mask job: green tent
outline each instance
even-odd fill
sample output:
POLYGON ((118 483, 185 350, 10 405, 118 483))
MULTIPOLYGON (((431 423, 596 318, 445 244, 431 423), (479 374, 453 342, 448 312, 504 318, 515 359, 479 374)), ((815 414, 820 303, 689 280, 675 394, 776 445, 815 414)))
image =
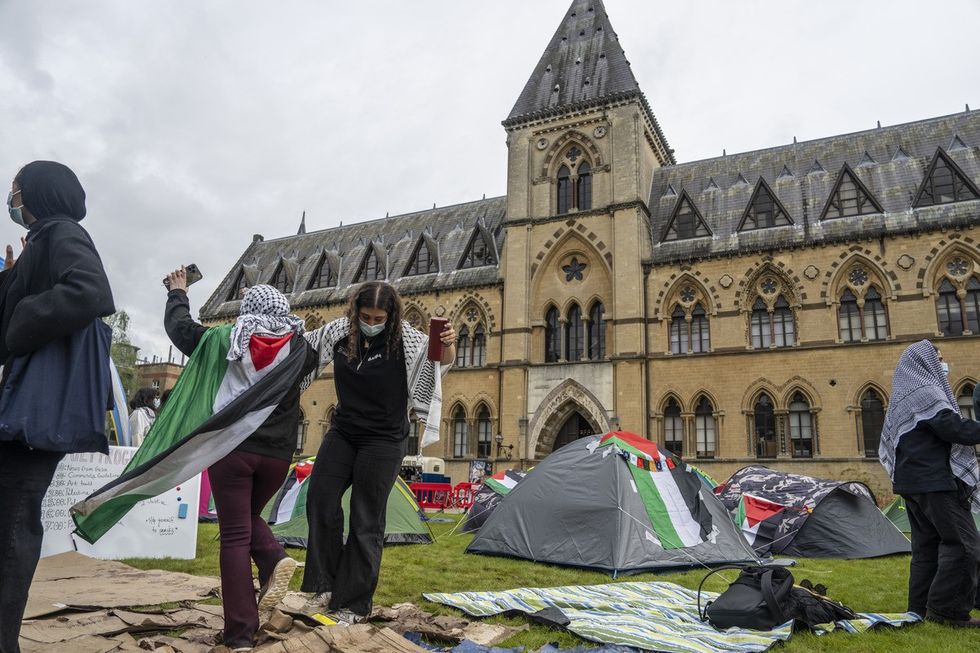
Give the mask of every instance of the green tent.
MULTIPOLYGON (((898 495, 883 511, 886 517, 901 531, 906 534, 910 533, 910 525, 905 503, 902 497, 898 495)), ((973 517, 979 531, 980 529, 980 513, 973 513, 973 517)))
MULTIPOLYGON (((307 548, 308 526, 306 515, 307 484, 304 479, 297 481, 295 470, 291 470, 282 489, 266 509, 264 513, 270 516, 270 522, 274 522, 272 532, 285 547, 307 548), (287 506, 289 510, 288 519, 281 521, 284 511, 287 506), (280 521, 276 522, 272 515, 279 515, 280 521)), ((398 478, 388 498, 384 544, 421 543, 429 544, 434 540, 422 510, 417 505, 414 495, 402 479, 398 478)), ((345 517, 345 534, 348 530, 348 519, 351 490, 349 488, 342 500, 345 517)))

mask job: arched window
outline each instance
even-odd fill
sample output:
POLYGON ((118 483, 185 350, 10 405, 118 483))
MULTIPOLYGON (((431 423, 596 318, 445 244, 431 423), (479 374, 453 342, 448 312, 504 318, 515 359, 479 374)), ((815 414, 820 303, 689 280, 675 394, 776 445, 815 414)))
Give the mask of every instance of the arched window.
POLYGON ((878 458, 878 452, 880 440, 880 436, 885 414, 883 400, 875 390, 869 388, 862 397, 861 406, 862 411, 861 415, 863 436, 865 452, 865 456, 869 458, 878 458))
POLYGON ((460 458, 467 456, 467 433, 465 413, 462 406, 457 406, 452 413, 453 433, 453 457, 460 458))
POLYGON ((558 214, 568 213, 572 207, 572 190, 571 173, 569 169, 566 165, 562 165, 558 170, 557 179, 557 210, 558 214))
POLYGON ((869 340, 883 340, 887 338, 888 332, 886 315, 884 306, 881 295, 875 287, 871 286, 864 295, 865 303, 863 309, 863 324, 865 337, 869 340))
POLYGON ((479 324, 474 331, 472 346, 472 365, 479 367, 485 365, 486 338, 483 324, 479 324))
POLYGON ((588 343, 589 347, 588 356, 590 360, 601 360, 605 358, 605 350, 606 328, 604 320, 604 308, 602 302, 595 302, 590 309, 589 332, 589 336, 588 343))
POLYGON ((671 352, 675 354, 680 354, 687 353, 688 347, 687 325, 684 311, 680 304, 677 304, 671 314, 670 329, 670 338, 671 352))
POLYGON ((492 445, 491 422, 489 409, 485 405, 481 405, 477 415, 478 447, 477 458, 490 458, 492 445))
POLYGON ((325 417, 325 422, 322 436, 325 435, 330 429, 332 425, 335 412, 335 407, 330 407, 327 411, 325 417))
POLYGON ((545 337, 545 362, 557 362, 560 357, 560 336, 558 310, 554 307, 550 307, 546 314, 545 337))
POLYGON ((850 289, 846 289, 841 296, 838 312, 839 332, 841 340, 845 342, 853 342, 861 340, 861 322, 857 303, 857 299, 850 289))
POLYGON ((296 451, 301 451, 305 448, 307 429, 308 425, 303 410, 299 409, 299 419, 297 424, 296 445, 296 451))
POLYGON ((581 361, 584 351, 584 332, 580 306, 574 304, 570 307, 565 327, 565 360, 570 362, 581 361))
POLYGON ((770 326, 769 312, 765 303, 760 297, 756 299, 752 309, 751 322, 751 330, 752 346, 755 348, 768 348, 772 342, 772 334, 770 326))
POLYGON ((690 343, 691 341, 691 351, 695 353, 703 353, 709 351, 710 347, 709 325, 705 310, 699 301, 694 307, 692 313, 690 343))
POLYGON ((940 285, 937 300, 937 311, 940 331, 946 336, 961 335, 963 331, 963 321, 960 303, 954 285, 945 277, 940 285))
POLYGON ((796 458, 813 458, 813 417, 810 411, 810 405, 802 393, 796 392, 789 406, 790 435, 793 448, 792 456, 796 458))
POLYGON ((695 417, 697 458, 707 459, 714 458, 716 454, 716 436, 714 410, 710 400, 702 395, 695 409, 695 417))
POLYGON ((580 210, 587 210, 591 209, 592 203, 592 183, 591 166, 587 161, 583 161, 579 166, 577 170, 578 178, 576 184, 576 207, 580 210))
POLYGON ((664 445, 667 450, 679 456, 683 456, 683 424, 680 406, 674 398, 670 398, 664 410, 664 445))
POLYGON ((469 348, 469 330, 467 326, 462 326, 458 332, 457 337, 456 360, 456 367, 461 368, 468 367, 470 359, 469 348))
POLYGON ((437 261, 430 250, 428 243, 424 239, 420 239, 411 263, 406 273, 408 275, 420 275, 438 271, 437 261))
POLYGON ((775 421, 774 405, 770 397, 763 392, 758 397, 754 406, 754 425, 757 458, 776 458, 778 451, 778 444, 775 421))
POLYGON ((792 310, 782 294, 777 298, 772 315, 772 324, 774 340, 777 347, 787 347, 795 345, 795 330, 792 310))
POLYGON ((974 276, 969 279, 966 285, 966 295, 964 299, 964 311, 966 326, 973 334, 980 332, 980 300, 980 281, 974 276))

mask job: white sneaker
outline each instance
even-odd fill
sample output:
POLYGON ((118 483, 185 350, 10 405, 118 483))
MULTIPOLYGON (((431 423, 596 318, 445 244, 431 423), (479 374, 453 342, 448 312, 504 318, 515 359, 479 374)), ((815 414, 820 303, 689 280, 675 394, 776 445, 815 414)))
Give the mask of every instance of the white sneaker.
POLYGON ((269 580, 259 592, 258 601, 258 611, 271 610, 284 598, 289 588, 289 584, 297 567, 297 562, 289 557, 285 557, 276 564, 269 580))
POLYGON ((307 610, 316 610, 328 606, 332 596, 332 592, 323 592, 314 594, 307 600, 303 607, 307 610))

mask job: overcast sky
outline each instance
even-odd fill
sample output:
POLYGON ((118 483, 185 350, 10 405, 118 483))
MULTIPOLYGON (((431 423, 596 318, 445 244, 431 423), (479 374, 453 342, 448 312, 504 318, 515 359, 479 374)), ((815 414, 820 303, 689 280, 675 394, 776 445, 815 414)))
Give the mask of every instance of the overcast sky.
MULTIPOLYGON (((36 159, 61 160, 76 171, 88 193, 88 215, 83 224, 93 235, 110 277, 117 306, 131 314, 131 337, 144 356, 166 355, 169 343, 162 327, 163 273, 182 263, 197 262, 206 278, 190 291, 195 314, 256 234, 271 238, 295 233, 304 209, 309 230, 505 194, 505 119, 571 0, 382 0, 334 1, 0 0, 0 174, 11 180, 21 165, 36 159)), ((639 82, 680 162, 805 140, 963 111, 965 103, 980 109, 980 38, 980 2, 969 0, 684 1, 606 0, 605 6, 639 82)), ((0 242, 15 242, 23 231, 7 220, 0 222, 0 242)))

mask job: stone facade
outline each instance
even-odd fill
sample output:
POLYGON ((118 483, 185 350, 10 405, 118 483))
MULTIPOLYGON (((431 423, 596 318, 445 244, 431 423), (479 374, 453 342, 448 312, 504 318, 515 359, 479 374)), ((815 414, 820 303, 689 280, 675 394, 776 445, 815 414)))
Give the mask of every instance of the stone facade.
MULTIPOLYGON (((928 337, 942 347, 957 395, 971 394, 980 366, 980 247, 980 111, 679 165, 627 64, 600 1, 575 0, 504 125, 508 147, 507 196, 268 241, 257 236, 203 310, 203 317, 213 324, 237 313, 236 287, 252 282, 280 285, 311 328, 343 315, 352 285, 364 278, 371 255, 404 297, 407 320, 422 326, 433 316, 446 317, 469 335, 467 360, 445 376, 442 439, 422 453, 443 458, 454 481, 465 480, 472 460, 486 457, 501 467, 533 465, 571 437, 620 428, 659 440, 722 481, 739 467, 760 462, 791 472, 865 481, 884 500, 890 487, 874 455, 895 361, 909 343, 928 337), (436 264, 421 270, 416 261, 423 247, 436 264)), ((301 452, 315 454, 336 404, 330 368, 302 397, 301 452)))

